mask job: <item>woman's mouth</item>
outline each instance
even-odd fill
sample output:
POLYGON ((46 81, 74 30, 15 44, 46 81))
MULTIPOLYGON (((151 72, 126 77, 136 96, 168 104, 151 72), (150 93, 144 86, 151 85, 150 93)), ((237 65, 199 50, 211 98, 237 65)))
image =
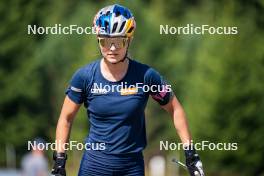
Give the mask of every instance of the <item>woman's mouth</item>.
POLYGON ((113 53, 110 53, 106 55, 110 56, 117 56, 119 54, 113 53))

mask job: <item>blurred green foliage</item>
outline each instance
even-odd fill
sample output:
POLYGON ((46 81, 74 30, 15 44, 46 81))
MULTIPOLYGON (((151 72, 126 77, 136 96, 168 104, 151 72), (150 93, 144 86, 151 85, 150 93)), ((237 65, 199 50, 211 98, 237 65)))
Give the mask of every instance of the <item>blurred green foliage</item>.
MULTIPOLYGON (((26 151, 27 140, 31 140, 36 136, 42 136, 49 142, 54 141, 56 125, 64 95, 64 91, 72 75, 77 68, 90 62, 100 57, 95 35, 27 35, 27 27, 30 23, 42 26, 52 26, 57 23, 66 26, 72 24, 77 24, 83 26, 91 26, 94 14, 101 8, 112 3, 119 3, 131 9, 137 21, 137 29, 130 50, 132 57, 157 69, 173 86, 174 92, 185 108, 192 133, 196 142, 207 140, 211 142, 238 142, 238 151, 212 151, 208 150, 200 152, 207 175, 259 175, 264 173, 263 165, 264 161, 264 117, 264 14, 264 0, 221 1, 197 0, 182 1, 178 0, 114 1, 78 1, 10 0, 0 2, 1 25, 0 30, 0 90, 1 94, 0 103, 0 166, 5 166, 5 145, 9 143, 14 145, 18 154, 18 160, 26 151), (239 33, 234 35, 159 35, 160 24, 175 26, 183 26, 187 24, 219 26, 237 26, 239 33)), ((147 117, 148 145, 145 154, 147 159, 153 154, 160 153, 159 146, 159 140, 174 142, 179 141, 170 118, 156 103, 150 101, 146 110, 147 117)), ((71 139, 82 141, 88 132, 89 126, 84 107, 76 119, 72 130, 71 139)), ((178 151, 170 151, 171 155, 178 151)), ((74 167, 79 168, 75 161, 74 167)))

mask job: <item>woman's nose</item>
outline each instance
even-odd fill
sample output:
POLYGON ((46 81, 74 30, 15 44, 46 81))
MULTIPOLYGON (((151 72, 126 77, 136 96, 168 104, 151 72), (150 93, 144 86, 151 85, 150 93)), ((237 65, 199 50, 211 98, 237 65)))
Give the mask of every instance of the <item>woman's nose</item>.
POLYGON ((111 44, 110 50, 112 51, 116 50, 116 48, 114 44, 111 44))

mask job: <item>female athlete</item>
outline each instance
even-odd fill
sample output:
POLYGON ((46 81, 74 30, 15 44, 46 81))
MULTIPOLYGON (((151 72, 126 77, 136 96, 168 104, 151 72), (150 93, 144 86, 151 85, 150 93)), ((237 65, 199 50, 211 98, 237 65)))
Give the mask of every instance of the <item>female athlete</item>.
MULTIPOLYGON (((144 160, 142 152, 146 145, 146 138, 145 117, 144 112, 148 99, 149 95, 165 109, 171 116, 178 134, 182 142, 187 145, 191 145, 191 138, 183 108, 169 87, 158 72, 149 66, 129 58, 127 53, 136 28, 136 23, 134 17, 128 8, 115 4, 101 9, 96 15, 94 19, 94 26, 96 29, 99 47, 103 58, 99 59, 81 68, 74 74, 66 91, 66 95, 58 122, 56 133, 56 140, 63 144, 68 142, 72 123, 77 112, 82 104, 86 107, 90 123, 90 130, 85 142, 92 147, 85 150, 82 158, 78 175, 81 176, 110 176, 114 175, 119 176, 144 176, 144 160)), ((189 149, 185 150, 186 164, 191 176, 197 171, 200 175, 204 175, 201 162, 198 155, 191 146, 189 149)), ((55 152, 53 157, 55 161, 52 174, 66 176, 65 166, 67 155, 62 147, 55 152)))

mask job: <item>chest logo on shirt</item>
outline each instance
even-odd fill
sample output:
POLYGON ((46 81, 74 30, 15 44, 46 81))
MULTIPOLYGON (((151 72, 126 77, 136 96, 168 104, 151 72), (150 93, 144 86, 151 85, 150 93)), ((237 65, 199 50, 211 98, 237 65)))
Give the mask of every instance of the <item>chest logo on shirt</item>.
POLYGON ((91 91, 91 93, 96 94, 107 94, 108 92, 108 90, 103 88, 92 88, 91 91))
POLYGON ((135 87, 131 87, 133 88, 125 88, 121 89, 120 94, 123 95, 130 95, 137 94, 138 93, 138 89, 135 87))

